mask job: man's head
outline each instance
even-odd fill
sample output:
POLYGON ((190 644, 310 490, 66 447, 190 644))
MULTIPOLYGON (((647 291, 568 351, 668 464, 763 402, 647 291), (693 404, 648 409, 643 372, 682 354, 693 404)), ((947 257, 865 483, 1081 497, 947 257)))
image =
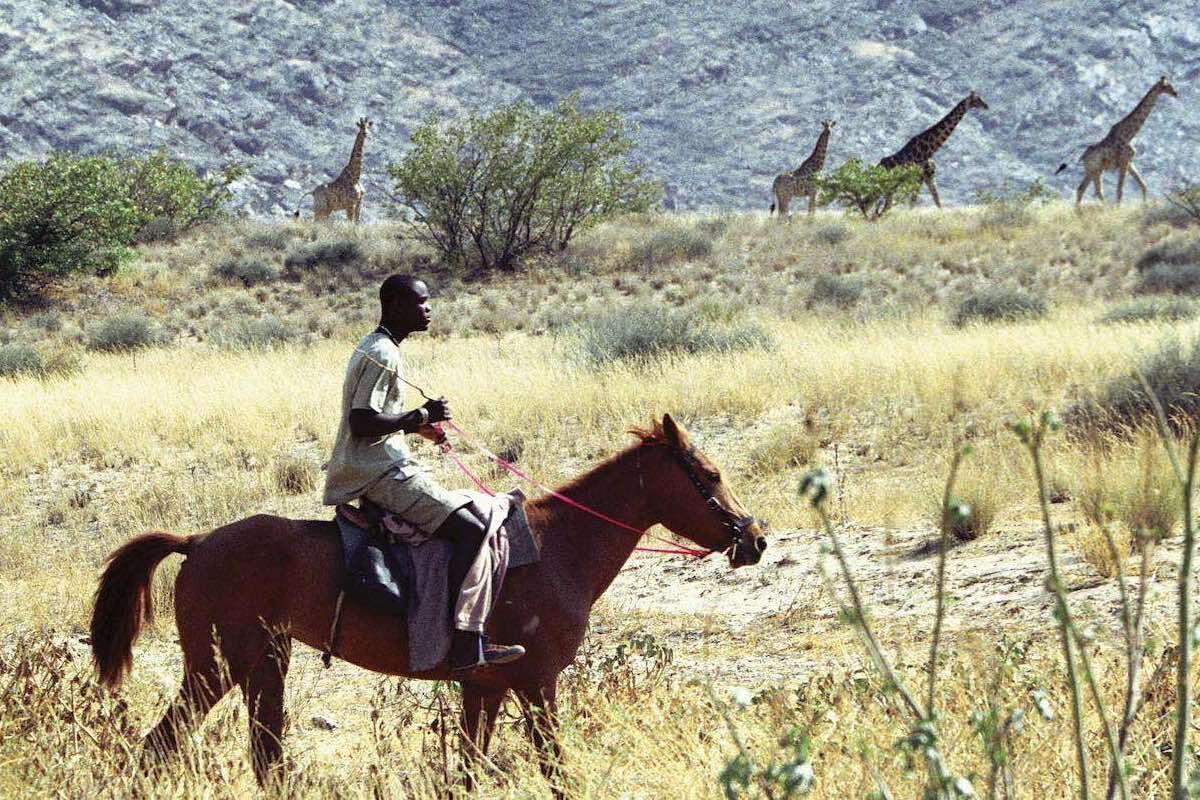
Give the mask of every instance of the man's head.
POLYGON ((427 286, 423 281, 407 275, 392 275, 382 282, 379 292, 381 308, 381 323, 397 337, 403 337, 412 332, 428 330, 430 324, 431 316, 429 304, 430 295, 427 286))

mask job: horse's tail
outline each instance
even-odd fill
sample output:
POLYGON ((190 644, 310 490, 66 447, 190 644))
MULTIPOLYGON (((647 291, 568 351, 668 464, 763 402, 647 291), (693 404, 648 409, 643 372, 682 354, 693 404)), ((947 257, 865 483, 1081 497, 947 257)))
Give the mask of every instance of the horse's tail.
POLYGON ((773 201, 770 205, 769 210, 769 216, 774 213, 774 212, 776 208, 776 205, 773 201))
POLYGON ((1063 172, 1068 169, 1068 164, 1064 162, 1060 164, 1054 174, 1057 175, 1063 172))
POLYGON ((144 625, 154 620, 151 583, 155 570, 160 562, 172 553, 188 554, 192 538, 161 532, 150 532, 132 539, 109 556, 95 596, 91 625, 91 644, 95 663, 102 683, 111 688, 118 686, 132 666, 132 647, 144 625))

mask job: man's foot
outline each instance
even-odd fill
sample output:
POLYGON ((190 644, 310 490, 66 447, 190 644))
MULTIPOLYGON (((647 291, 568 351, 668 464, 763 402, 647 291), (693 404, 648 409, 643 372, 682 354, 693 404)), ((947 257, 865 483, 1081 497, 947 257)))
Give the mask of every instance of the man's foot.
POLYGON ((456 631, 451 653, 451 661, 452 671, 456 674, 467 673, 479 667, 498 665, 510 663, 525 655, 525 647, 518 645, 503 645, 488 643, 484 637, 468 632, 456 631))

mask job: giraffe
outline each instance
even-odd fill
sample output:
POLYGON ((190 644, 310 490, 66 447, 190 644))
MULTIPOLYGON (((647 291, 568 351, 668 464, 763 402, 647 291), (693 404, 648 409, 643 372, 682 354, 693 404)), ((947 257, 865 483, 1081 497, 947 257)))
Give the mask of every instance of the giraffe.
POLYGON ((331 182, 318 186, 312 193, 314 201, 314 220, 322 220, 328 218, 334 210, 344 210, 349 220, 356 223, 359 221, 364 193, 361 183, 363 145, 373 122, 366 118, 362 118, 357 121, 358 130, 349 161, 338 176, 331 182))
POLYGON ((814 178, 823 168, 826 155, 828 142, 832 128, 836 125, 836 121, 830 119, 821 121, 823 128, 809 157, 796 170, 776 176, 771 189, 777 201, 770 205, 769 214, 778 208, 780 220, 787 216, 790 201, 796 197, 807 196, 809 201, 808 215, 812 216, 815 212, 817 189, 814 178))
POLYGON ((971 108, 988 109, 988 105, 974 90, 961 101, 936 124, 913 137, 896 153, 881 159, 878 165, 888 168, 913 164, 922 167, 924 180, 935 203, 940 210, 942 206, 934 181, 936 166, 931 158, 946 141, 964 116, 971 108))
MULTIPOLYGON (((1147 196, 1147 186, 1132 162, 1136 151, 1131 141, 1144 124, 1159 95, 1167 94, 1178 99, 1178 93, 1165 76, 1162 76, 1129 114, 1113 125, 1104 139, 1086 147, 1080 159, 1084 168, 1084 177, 1077 189, 1076 207, 1080 206, 1089 183, 1093 185, 1096 197, 1104 203, 1102 176, 1105 171, 1114 170, 1118 172, 1116 203, 1121 204, 1126 173, 1130 174, 1141 190, 1144 203, 1147 196)), ((1068 168, 1068 164, 1062 163, 1054 174, 1060 174, 1068 168)))

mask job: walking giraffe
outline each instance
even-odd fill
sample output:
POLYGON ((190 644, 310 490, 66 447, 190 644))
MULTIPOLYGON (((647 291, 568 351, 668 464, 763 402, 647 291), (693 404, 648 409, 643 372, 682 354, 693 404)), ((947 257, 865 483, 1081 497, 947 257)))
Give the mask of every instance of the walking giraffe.
POLYGON ((349 220, 356 223, 359 221, 364 193, 361 183, 363 146, 373 122, 365 118, 360 118, 357 123, 358 131, 349 161, 338 176, 331 182, 318 186, 312 193, 314 201, 314 220, 322 220, 328 218, 333 211, 344 210, 349 220))
POLYGON ((888 168, 907 165, 917 165, 922 168, 924 180, 934 201, 938 208, 942 208, 934 180, 937 169, 932 157, 944 144, 969 109, 976 108, 985 110, 989 108, 986 103, 974 90, 969 95, 957 104, 951 111, 933 126, 911 138, 899 151, 882 159, 878 165, 888 168))
MULTIPOLYGON (((1178 98, 1178 94, 1165 75, 1155 83, 1132 111, 1113 126, 1102 140, 1086 147, 1080 159, 1084 168, 1084 177, 1077 189, 1077 207, 1081 205, 1082 199, 1089 183, 1093 184, 1096 197, 1104 203, 1102 176, 1105 171, 1114 170, 1118 172, 1116 203, 1121 204, 1126 173, 1130 174, 1141 190, 1144 203, 1147 197, 1147 186, 1132 161, 1137 152, 1131 141, 1141 129, 1159 96, 1165 94, 1178 98)), ((1068 168, 1068 164, 1062 163, 1054 174, 1060 174, 1068 168)))
POLYGON ((777 201, 771 204, 769 214, 778 209, 780 220, 787 216, 790 202, 794 197, 807 196, 809 200, 808 215, 812 216, 815 212, 817 188, 814 178, 823 169, 831 130, 837 123, 833 120, 823 120, 822 124, 823 128, 811 153, 803 163, 793 171, 781 174, 775 177, 771 189, 777 201))

